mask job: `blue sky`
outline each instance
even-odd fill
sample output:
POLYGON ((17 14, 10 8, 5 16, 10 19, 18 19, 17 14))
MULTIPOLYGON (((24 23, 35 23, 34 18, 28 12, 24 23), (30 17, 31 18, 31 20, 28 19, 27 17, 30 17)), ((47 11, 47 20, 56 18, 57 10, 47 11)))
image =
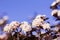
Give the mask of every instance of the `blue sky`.
POLYGON ((0 15, 4 13, 2 12, 6 12, 9 17, 10 22, 11 21, 16 20, 21 22, 22 21, 27 20, 25 21, 29 20, 29 16, 33 17, 36 11, 38 14, 46 14, 48 18, 49 17, 50 17, 49 21, 52 22, 53 21, 54 22, 53 18, 51 18, 52 16, 51 15, 51 11, 53 11, 49 8, 52 3, 54 0, 44 0, 46 1, 42 0, 0 0, 0 15))

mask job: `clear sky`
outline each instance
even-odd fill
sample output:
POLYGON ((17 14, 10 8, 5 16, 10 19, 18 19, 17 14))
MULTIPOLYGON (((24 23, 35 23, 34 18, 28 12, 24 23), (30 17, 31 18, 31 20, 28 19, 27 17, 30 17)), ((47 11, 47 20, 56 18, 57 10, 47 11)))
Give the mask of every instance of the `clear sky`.
POLYGON ((3 14, 1 12, 6 12, 9 17, 9 19, 10 21, 15 20, 21 21, 28 20, 29 20, 29 16, 32 16, 33 17, 36 11, 38 14, 46 14, 49 18, 50 16, 50 19, 49 21, 52 22, 53 20, 53 18, 51 18, 52 17, 51 14, 52 9, 51 11, 50 6, 54 0, 0 0, 0 15, 3 14))

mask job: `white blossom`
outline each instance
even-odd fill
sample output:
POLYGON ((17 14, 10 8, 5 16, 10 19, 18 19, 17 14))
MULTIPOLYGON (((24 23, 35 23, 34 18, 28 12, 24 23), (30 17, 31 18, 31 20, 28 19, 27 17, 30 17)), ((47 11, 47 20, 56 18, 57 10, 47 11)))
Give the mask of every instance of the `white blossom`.
POLYGON ((13 29, 15 29, 21 24, 17 21, 13 21, 10 23, 10 27, 11 25, 13 29))
POLYGON ((44 20, 46 15, 37 15, 35 19, 41 19, 42 16, 44 20))
POLYGON ((54 10, 53 10, 51 14, 52 16, 57 13, 58 13, 58 10, 56 9, 54 10))
POLYGON ((50 29, 50 24, 48 23, 44 23, 43 25, 42 23, 43 29, 50 29))
POLYGON ((32 23, 32 27, 40 26, 44 21, 44 20, 46 17, 45 16, 47 15, 37 15, 35 19, 34 19, 32 23))
POLYGON ((31 25, 29 24, 27 23, 29 22, 23 21, 20 26, 21 29, 26 32, 33 30, 31 29, 31 25))
POLYGON ((51 5, 51 6, 55 6, 57 2, 55 0, 51 5))
POLYGON ((12 30, 12 26, 8 26, 10 25, 8 23, 3 29, 4 32, 10 33, 12 30))
POLYGON ((57 14, 58 17, 60 17, 60 10, 55 9, 55 10, 52 11, 52 16, 56 14, 57 14))
POLYGON ((41 19, 35 19, 34 21, 33 19, 32 26, 33 28, 37 26, 40 26, 42 24, 43 20, 41 19))
POLYGON ((60 1, 60 0, 58 0, 54 1, 51 5, 51 6, 55 6, 58 2, 59 5, 60 1))

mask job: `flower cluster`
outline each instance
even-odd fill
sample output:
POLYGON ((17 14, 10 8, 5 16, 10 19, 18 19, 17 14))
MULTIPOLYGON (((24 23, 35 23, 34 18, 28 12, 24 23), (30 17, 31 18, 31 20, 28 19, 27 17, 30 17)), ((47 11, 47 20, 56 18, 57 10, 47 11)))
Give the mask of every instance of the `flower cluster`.
MULTIPOLYGON (((37 39, 38 40, 38 39, 41 39, 42 40, 42 39, 45 39, 45 37, 46 37, 50 35, 53 37, 52 34, 55 33, 59 31, 59 28, 58 25, 59 25, 59 23, 55 23, 55 27, 54 28, 51 28, 51 26, 50 23, 47 22, 45 22, 45 19, 46 19, 46 15, 37 15, 34 20, 32 21, 32 24, 30 24, 27 21, 24 21, 20 23, 20 22, 17 21, 13 21, 10 24, 6 24, 5 27, 3 28, 3 32, 6 32, 7 40, 9 35, 12 35, 13 38, 13 40, 14 38, 19 38, 19 40, 21 39, 22 40, 24 39, 25 40, 25 38, 28 38, 29 39, 28 37, 32 37, 33 38, 34 35, 34 38, 37 38, 35 40, 37 39), (18 32, 19 29, 21 30, 18 32), (35 32, 36 34, 32 33, 35 32), (18 30, 17 28, 19 28, 18 30), (8 34, 10 34, 8 35, 8 34), (42 28, 41 28, 42 27, 42 28), (34 29, 34 30, 33 30, 34 29), (19 36, 18 36, 19 35, 19 36)), ((51 14, 54 15, 55 14, 55 12, 57 12, 57 10, 54 10, 52 13, 54 13, 54 14, 51 14), (54 11, 56 11, 54 12, 54 11)), ((4 39, 5 38, 5 36, 3 37, 3 35, 1 35, 2 36, 0 39, 4 39)), ((18 39, 15 39, 18 40, 18 39)), ((32 40, 32 39, 31 40, 32 40)))
MULTIPOLYGON (((30 23, 26 21, 20 22, 16 21, 12 21, 11 23, 5 25, 3 29, 3 31, 5 34, 0 35, 0 40, 10 40, 8 39, 13 40, 34 40, 32 39, 37 40, 58 40, 59 39, 60 40, 60 10, 57 10, 58 7, 60 3, 60 0, 55 0, 50 7, 53 11, 52 11, 51 15, 56 18, 55 23, 52 27, 49 22, 46 22, 47 18, 46 15, 38 15, 35 17, 36 18, 32 20, 31 24, 28 24, 30 23)), ((0 18, 0 25, 2 25, 8 20, 8 16, 4 16, 1 20, 0 18)))

